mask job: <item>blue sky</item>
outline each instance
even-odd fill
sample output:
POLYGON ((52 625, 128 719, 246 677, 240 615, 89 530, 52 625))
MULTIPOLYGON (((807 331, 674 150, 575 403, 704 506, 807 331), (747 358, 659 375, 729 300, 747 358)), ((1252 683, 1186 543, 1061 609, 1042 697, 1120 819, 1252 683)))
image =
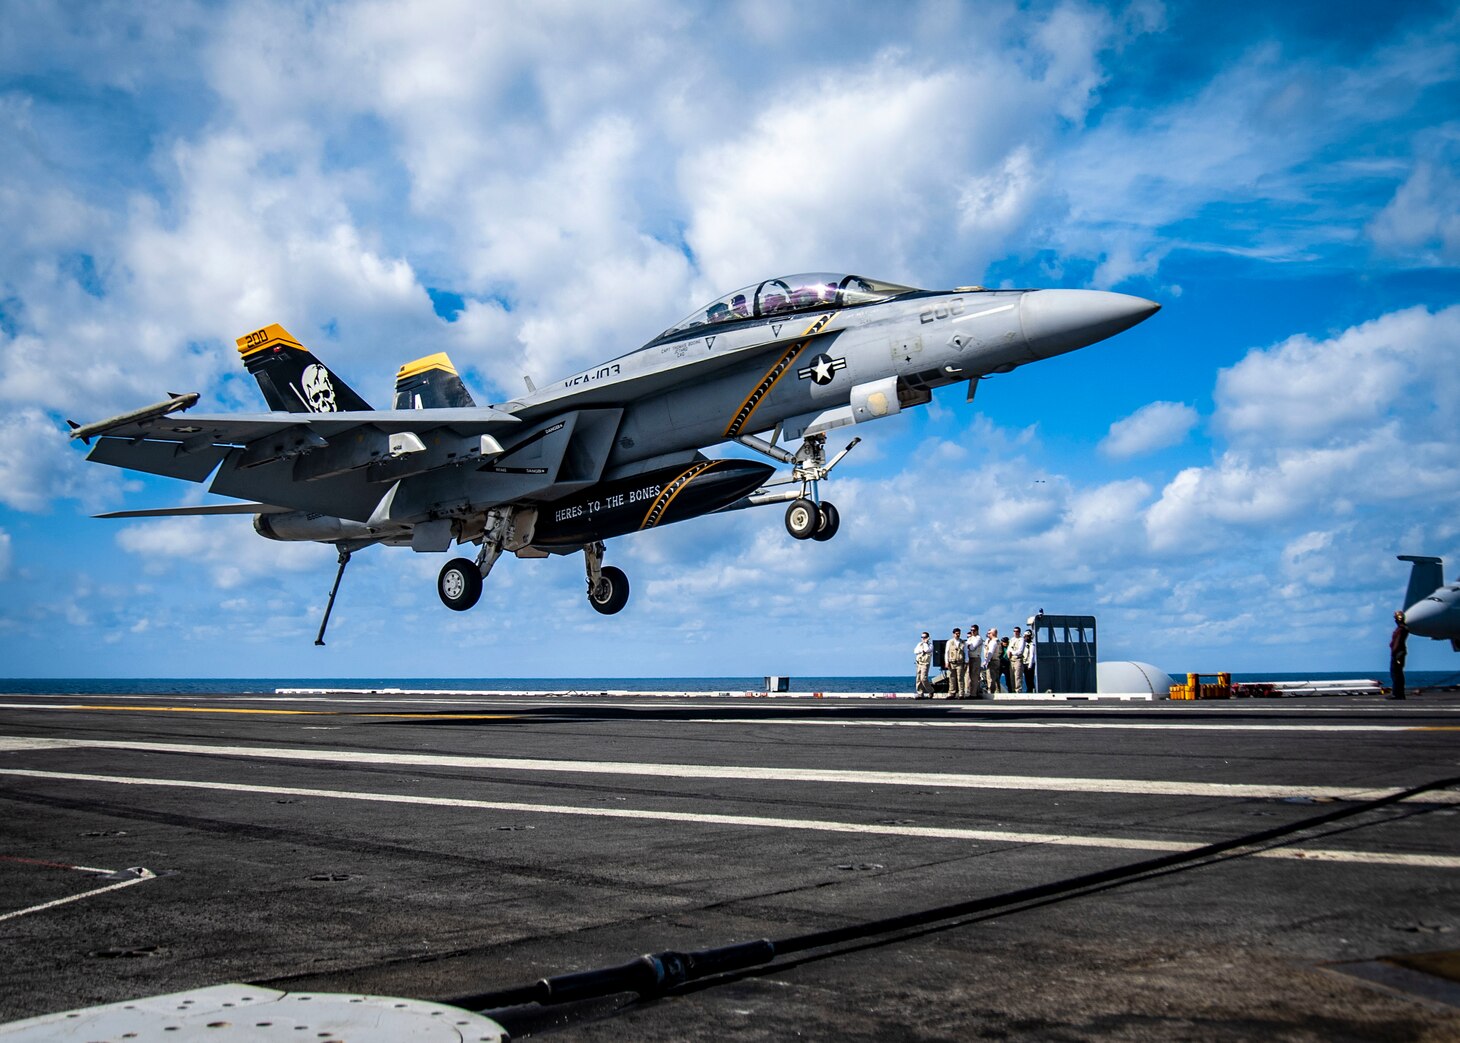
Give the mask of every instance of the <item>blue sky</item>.
MULTIPOLYGON (((400 676, 877 674, 907 672, 917 631, 1017 623, 1037 608, 1099 615, 1103 657, 1147 660, 1172 671, 1380 669, 1406 570, 1395 554, 1431 553, 1460 569, 1460 24, 1451 3, 1257 3, 1234 12, 1206 3, 819 3, 543 3, 16 3, 0 28, 0 429, 0 675, 400 676), (262 399, 237 362, 234 337, 279 321, 378 404, 402 361, 447 350, 481 402, 631 350, 702 302, 771 274, 842 270, 922 286, 1088 286, 1148 296, 1164 305, 1157 317, 1109 342, 986 382, 972 407, 955 388, 920 410, 873 424, 823 493, 842 509, 842 533, 829 544, 791 542, 774 508, 702 520, 611 542, 608 559, 630 573, 634 598, 620 616, 601 618, 583 602, 580 558, 501 562, 477 610, 450 614, 433 590, 444 557, 376 547, 352 562, 324 650, 311 643, 333 571, 332 549, 261 541, 246 519, 92 520, 97 511, 199 502, 200 488, 84 463, 63 428, 191 389, 213 410, 259 410, 262 399)), ((1415 640, 1412 667, 1451 670, 1460 660, 1445 644, 1415 640)))

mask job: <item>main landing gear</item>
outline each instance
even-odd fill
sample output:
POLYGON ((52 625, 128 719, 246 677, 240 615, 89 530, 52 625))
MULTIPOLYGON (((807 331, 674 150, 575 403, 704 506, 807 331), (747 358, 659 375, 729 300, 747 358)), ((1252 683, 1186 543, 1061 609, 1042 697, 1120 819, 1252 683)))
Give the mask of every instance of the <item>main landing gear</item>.
POLYGON ((587 583, 587 597, 590 605, 601 614, 608 615, 616 614, 624 608, 628 601, 630 590, 626 574, 618 568, 602 564, 605 547, 602 542, 596 542, 584 548, 587 583))
MULTIPOLYGON (((482 551, 476 561, 464 558, 451 559, 441 570, 438 577, 438 595, 445 606, 455 611, 465 611, 475 606, 481 597, 485 579, 502 551, 500 540, 493 540, 494 526, 489 523, 482 551)), ((605 615, 616 614, 625 607, 629 599, 630 587, 627 577, 620 568, 603 565, 604 543, 596 542, 584 548, 587 585, 587 600, 594 610, 605 615)))
POLYGON ((438 595, 445 606, 455 611, 466 611, 475 606, 481 597, 485 580, 502 553, 509 533, 512 520, 511 511, 494 509, 488 512, 484 524, 481 547, 476 559, 456 558, 447 562, 438 575, 438 595))
POLYGON ((455 611, 467 611, 479 601, 484 585, 483 577, 477 563, 465 558, 456 558, 448 562, 442 569, 438 577, 438 593, 444 605, 455 611))

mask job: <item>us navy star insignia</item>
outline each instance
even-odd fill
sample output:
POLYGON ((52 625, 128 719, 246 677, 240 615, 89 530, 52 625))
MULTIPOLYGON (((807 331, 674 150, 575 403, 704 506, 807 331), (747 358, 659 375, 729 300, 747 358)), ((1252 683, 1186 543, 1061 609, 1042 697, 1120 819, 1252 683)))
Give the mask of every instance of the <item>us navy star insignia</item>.
POLYGON ((822 352, 811 360, 809 365, 798 370, 798 379, 811 379, 818 385, 825 385, 831 382, 836 372, 847 367, 846 357, 834 358, 822 352))

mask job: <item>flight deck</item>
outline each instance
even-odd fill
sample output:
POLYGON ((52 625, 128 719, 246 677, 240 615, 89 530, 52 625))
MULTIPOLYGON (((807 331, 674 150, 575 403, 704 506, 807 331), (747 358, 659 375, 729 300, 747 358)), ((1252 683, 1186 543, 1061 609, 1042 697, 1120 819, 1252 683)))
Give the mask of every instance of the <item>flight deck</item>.
POLYGON ((824 698, 393 694, 0 695, 0 1021, 232 982, 279 990, 374 994, 451 1004, 668 950, 692 951, 845 928, 846 939, 644 996, 620 991, 551 1007, 523 1002, 485 1010, 516 1038, 604 1039, 1457 1039, 1460 1025, 1460 786, 1407 790, 1460 777, 1460 695, 1426 693, 1402 703, 1357 696, 1212 703, 996 703, 824 698), (983 899, 987 910, 865 935, 858 924, 983 899), (1303 830, 1210 855, 1205 846, 1308 824, 1303 830), (1172 864, 1093 884, 1097 875, 1162 858, 1172 864))

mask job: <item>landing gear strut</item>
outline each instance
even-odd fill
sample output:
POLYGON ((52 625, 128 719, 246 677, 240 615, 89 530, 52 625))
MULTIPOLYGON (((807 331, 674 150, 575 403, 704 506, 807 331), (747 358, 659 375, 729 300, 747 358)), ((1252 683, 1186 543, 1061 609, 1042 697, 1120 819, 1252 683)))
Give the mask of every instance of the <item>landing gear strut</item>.
POLYGON ((455 611, 465 611, 475 606, 481 597, 485 579, 502 553, 511 522, 511 512, 494 509, 489 511, 485 520, 481 549, 474 561, 464 558, 456 558, 447 562, 438 575, 438 594, 444 605, 455 611))
POLYGON ((750 506, 791 501, 785 516, 785 528, 793 538, 800 540, 812 539, 823 542, 832 539, 839 530, 840 517, 835 505, 825 501, 818 502, 818 485, 861 439, 855 438, 828 463, 825 450, 825 434, 806 435, 799 450, 794 455, 775 445, 773 441, 768 443, 754 436, 741 436, 737 441, 780 462, 790 464, 792 468, 791 476, 767 485, 800 484, 800 492, 770 493, 763 489, 749 498, 750 506))
POLYGON ((615 567, 602 565, 605 548, 603 542, 596 542, 584 548, 587 583, 587 595, 590 605, 601 614, 610 615, 615 614, 624 608, 629 598, 629 585, 627 577, 623 571, 615 567))

